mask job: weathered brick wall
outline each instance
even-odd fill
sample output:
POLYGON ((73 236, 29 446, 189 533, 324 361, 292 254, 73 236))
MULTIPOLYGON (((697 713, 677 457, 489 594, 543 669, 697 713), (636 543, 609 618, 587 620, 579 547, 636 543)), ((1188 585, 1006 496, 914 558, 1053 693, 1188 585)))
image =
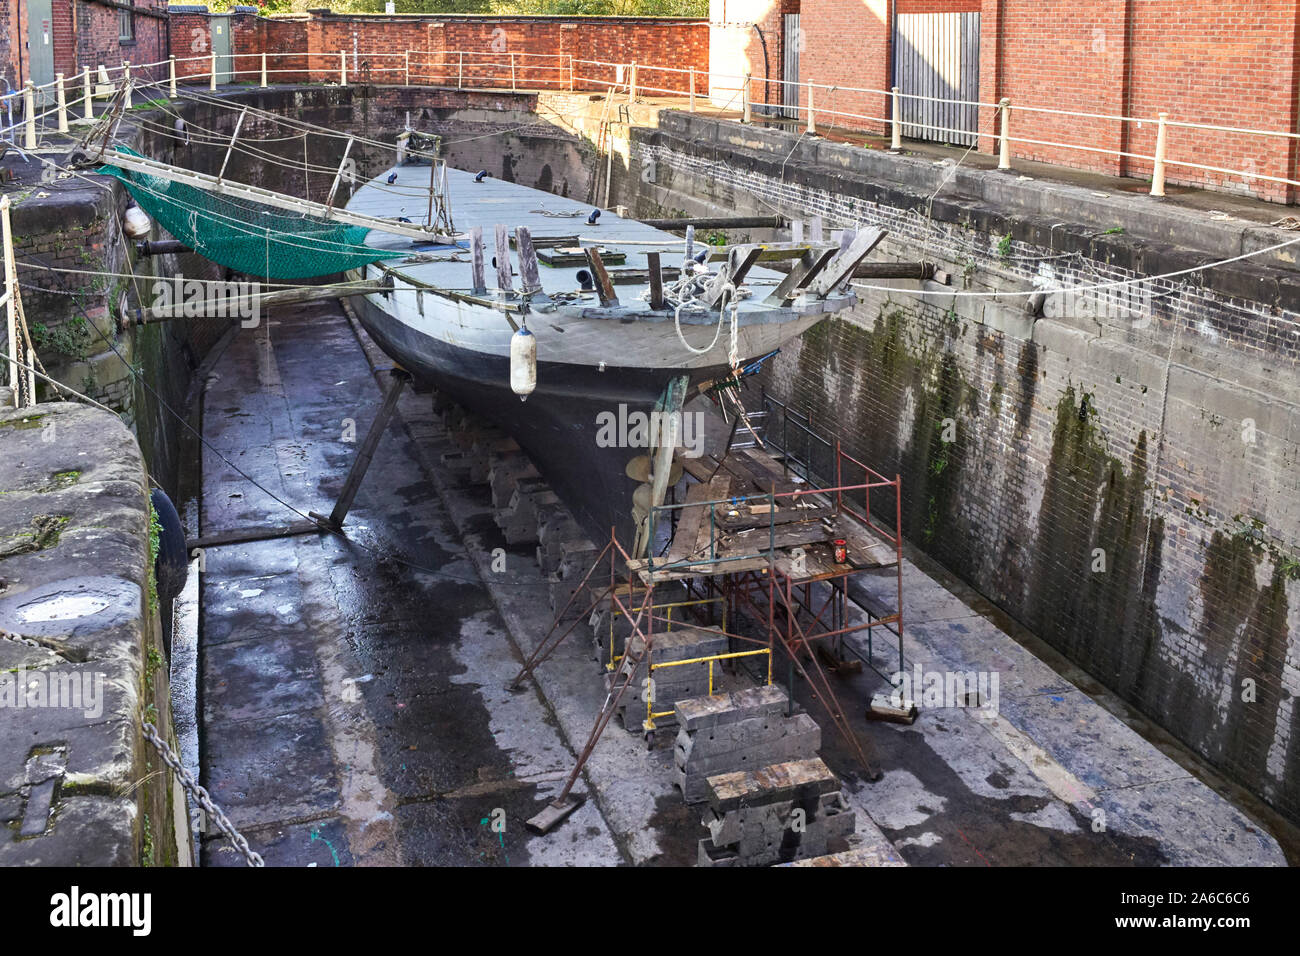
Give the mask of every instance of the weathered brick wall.
MULTIPOLYGON (((1013 155, 1110 173, 1150 177, 1152 162, 1139 158, 1121 159, 1114 152, 1153 156, 1157 114, 1164 109, 1173 121, 1284 131, 1295 128, 1296 0, 1270 0, 1248 4, 1187 3, 1170 0, 1094 0, 1086 5, 1059 0, 1005 0, 984 3, 981 30, 981 99, 989 103, 1008 96, 1016 107, 1040 106, 1146 119, 1141 125, 1110 119, 1013 112, 1014 135, 1049 142, 1078 144, 1113 151, 1111 156, 1047 145, 1013 144, 1013 155)), ((1170 128, 1168 158, 1255 173, 1249 179, 1170 164, 1167 179, 1289 201, 1288 187, 1256 178, 1261 175, 1296 179, 1289 139, 1170 128)), ((993 111, 984 111, 984 133, 994 132, 993 111)))
POLYGON ((25 75, 21 67, 24 60, 21 51, 21 43, 27 32, 26 5, 22 0, 4 0, 4 7, 0 14, 0 74, 12 87, 20 84, 25 75))
POLYGON ((884 225, 891 235, 876 257, 935 260, 957 280, 918 296, 915 282, 856 283, 861 305, 813 330, 771 362, 762 384, 846 441, 846 451, 886 473, 903 477, 905 535, 1236 781, 1300 820, 1300 734, 1293 734, 1300 675, 1300 323, 1293 270, 1255 264, 1154 287, 1094 287, 1173 270, 1205 256, 1060 220, 1020 219, 964 201, 936 204, 932 221, 913 212, 915 196, 830 166, 812 167, 787 134, 771 134, 770 152, 716 161, 716 145, 693 144, 663 131, 633 150, 633 161, 655 158, 655 182, 644 199, 700 211, 821 213, 830 224, 863 223, 884 225), (1023 311, 1034 280, 1071 291, 1047 297, 1040 317, 1023 311))
MULTIPOLYGON (((1174 0, 1147 0, 1132 5, 1131 76, 1126 116, 1154 117, 1163 109, 1176 121, 1270 130, 1295 130, 1299 54, 1296 49, 1298 8, 1295 0, 1257 0, 1248 4, 1185 3, 1174 0)), ((1178 160, 1298 180, 1292 139, 1169 128, 1168 160, 1178 160)), ((1279 201, 1293 201, 1295 188, 1256 179, 1169 165, 1169 181, 1205 183, 1228 191, 1250 193, 1279 201)), ((1126 151, 1149 156, 1155 152, 1155 123, 1146 123, 1141 127, 1128 123, 1126 151)), ((1133 159, 1127 171, 1132 175, 1150 176, 1151 162, 1133 159)))
POLYGON ((210 17, 204 12, 172 12, 170 16, 171 22, 171 36, 170 55, 176 59, 176 73, 179 80, 201 76, 205 78, 210 70, 211 34, 210 17))
MULTIPOLYGON (((1167 110, 1172 121, 1287 132, 1295 129, 1298 105, 1297 0, 1221 4, 1167 0, 893 0, 800 0, 804 44, 800 58, 800 79, 842 88, 816 92, 823 122, 884 134, 891 110, 884 93, 851 92, 847 87, 890 90, 891 23, 895 13, 981 12, 979 102, 995 105, 1004 96, 1013 102, 1012 156, 1111 174, 1150 177, 1152 162, 1137 157, 1154 155, 1156 114, 1167 110), (1033 107, 1095 114, 1077 117, 1032 111, 1033 107), (830 110, 864 117, 831 117, 830 110), (1130 116, 1142 122, 1122 123, 1119 116, 1130 116)), ((1280 202, 1294 201, 1295 188, 1262 177, 1297 180, 1296 148, 1289 138, 1169 128, 1167 181, 1249 194, 1280 202), (1178 161, 1226 168, 1237 173, 1197 170, 1178 161)), ((767 34, 778 33, 780 0, 712 0, 712 68, 720 73, 740 74, 747 64, 756 77, 763 74, 762 49, 750 26, 757 23, 767 34)), ((980 109, 980 150, 996 150, 997 114, 992 105, 980 109)))
POLYGON ((164 0, 139 0, 135 4, 134 39, 121 40, 120 7, 94 0, 54 0, 52 7, 52 25, 55 71, 64 73, 70 79, 87 67, 95 68, 99 65, 115 68, 128 61, 140 68, 132 71, 140 79, 160 79, 166 76, 164 67, 140 67, 145 64, 160 64, 168 55, 167 18, 155 15, 167 9, 164 0))
MULTIPOLYGON (((613 80, 616 71, 605 63, 638 63, 638 85, 679 92, 687 89, 687 74, 654 68, 708 71, 709 25, 701 19, 617 17, 588 18, 401 15, 346 15, 314 10, 304 18, 264 18, 238 13, 231 19, 238 80, 258 79, 261 52, 268 52, 268 70, 273 82, 337 82, 341 75, 341 52, 347 52, 350 79, 367 79, 375 83, 402 83, 406 80, 408 56, 411 81, 455 85, 461 77, 466 85, 510 87, 512 80, 519 88, 568 89, 572 80, 581 88, 595 89, 613 80)), ((179 59, 190 54, 193 32, 207 21, 204 15, 188 13, 174 16, 173 52, 179 59)), ((207 67, 200 62, 183 75, 206 73, 207 67)))

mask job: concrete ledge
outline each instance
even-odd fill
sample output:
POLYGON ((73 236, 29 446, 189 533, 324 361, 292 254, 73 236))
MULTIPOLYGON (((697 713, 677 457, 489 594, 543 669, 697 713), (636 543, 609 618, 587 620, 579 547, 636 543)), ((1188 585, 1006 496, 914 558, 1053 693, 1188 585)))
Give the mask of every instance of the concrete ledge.
POLYGON ((158 865, 189 861, 188 839, 177 839, 175 808, 185 799, 140 730, 146 719, 170 735, 167 670, 160 640, 150 552, 150 508, 144 460, 133 437, 117 416, 76 404, 54 403, 28 410, 0 412, 0 564, 0 749, 0 865, 158 865))

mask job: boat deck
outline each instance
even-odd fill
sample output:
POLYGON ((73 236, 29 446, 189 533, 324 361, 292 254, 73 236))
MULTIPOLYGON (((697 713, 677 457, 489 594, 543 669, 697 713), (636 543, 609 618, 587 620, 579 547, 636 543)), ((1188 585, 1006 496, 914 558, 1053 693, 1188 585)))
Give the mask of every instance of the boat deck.
MULTIPOLYGON (((447 168, 449 205, 457 235, 478 226, 483 228, 489 287, 494 283, 495 226, 505 224, 512 238, 516 227, 528 227, 538 251, 542 291, 549 296, 561 295, 579 303, 600 304, 596 292, 579 293, 578 271, 589 268, 578 246, 598 246, 621 301, 626 305, 642 305, 648 290, 647 252, 661 252, 665 285, 671 284, 685 256, 684 239, 604 209, 595 226, 586 221, 596 206, 489 177, 476 184, 473 173, 447 168)), ((367 238, 367 246, 392 250, 395 257, 384 264, 417 281, 444 289, 469 292, 472 285, 468 242, 437 246, 373 230, 367 238)), ((389 218, 403 217, 422 224, 428 215, 430 167, 426 165, 396 165, 359 188, 346 207, 351 211, 389 218), (391 186, 386 179, 394 172, 398 178, 391 186)), ((745 278, 746 286, 775 286, 785 275, 756 265, 745 278)), ((773 310, 757 295, 741 301, 741 315, 773 310)))

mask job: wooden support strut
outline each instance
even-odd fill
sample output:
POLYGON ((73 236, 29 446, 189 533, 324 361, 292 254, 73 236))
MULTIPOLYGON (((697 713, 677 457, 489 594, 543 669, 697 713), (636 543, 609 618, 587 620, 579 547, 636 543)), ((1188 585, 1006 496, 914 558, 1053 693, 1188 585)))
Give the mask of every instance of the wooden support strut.
POLYGON ((399 397, 410 376, 405 370, 394 368, 389 371, 393 380, 385 395, 384 401, 364 440, 331 515, 326 517, 314 512, 307 513, 310 520, 277 526, 264 526, 213 533, 187 540, 186 551, 230 544, 275 539, 323 531, 341 534, 343 522, 369 466, 379 441, 395 409, 399 397))
POLYGON ((371 425, 353 463, 335 506, 328 518, 309 511, 309 516, 328 531, 341 532, 343 523, 368 469, 378 444, 395 410, 402 391, 411 378, 410 374, 401 368, 390 369, 391 383, 388 388, 382 405, 371 425))
POLYGON ((649 292, 649 308, 654 311, 659 311, 665 309, 665 301, 663 287, 663 276, 660 261, 660 254, 657 250, 647 253, 649 292))
POLYGON ((327 210, 332 210, 336 194, 349 158, 350 151, 354 142, 353 137, 348 138, 342 158, 328 194, 326 202, 326 206, 327 210))
POLYGON ((850 279, 859 262, 885 237, 885 231, 877 229, 868 229, 856 234, 846 248, 833 257, 816 280, 810 284, 810 291, 822 298, 850 279))
POLYGON ((598 294, 602 307, 617 307, 619 303, 609 276, 598 249, 594 247, 586 247, 584 251, 592 270, 598 294))
POLYGON ((231 155, 233 151, 234 144, 240 132, 248 111, 246 106, 240 113, 228 144, 224 158, 216 178, 217 183, 221 183, 231 155))

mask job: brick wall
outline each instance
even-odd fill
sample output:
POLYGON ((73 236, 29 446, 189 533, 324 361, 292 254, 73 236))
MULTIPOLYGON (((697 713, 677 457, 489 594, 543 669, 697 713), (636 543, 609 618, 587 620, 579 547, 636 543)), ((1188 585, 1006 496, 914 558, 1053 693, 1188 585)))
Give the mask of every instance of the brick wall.
POLYGON ((19 84, 24 74, 21 68, 22 57, 20 43, 26 36, 26 4, 19 0, 4 0, 3 10, 0 14, 0 74, 12 86, 19 84))
POLYGON ((120 36, 120 8, 99 0, 52 0, 54 71, 63 73, 69 80, 86 67, 95 68, 100 65, 111 68, 120 67, 125 60, 140 68, 133 70, 133 75, 141 80, 165 78, 165 67, 141 67, 145 64, 157 64, 167 59, 167 18, 153 15, 166 9, 165 0, 136 0, 134 20, 134 39, 122 40, 120 36))
MULTIPOLYGON (((885 91, 890 88, 891 24, 894 13, 981 12, 980 101, 992 105, 1005 96, 1013 102, 1012 137, 1036 142, 1013 142, 1012 156, 1118 175, 1150 178, 1152 162, 1120 154, 1153 155, 1157 113, 1167 110, 1172 121, 1286 131, 1297 129, 1300 63, 1297 0, 1215 3, 1202 0, 827 0, 802 0, 801 81, 885 91), (1093 113, 1093 118, 1031 111, 1031 106, 1093 113), (1053 143, 1075 144, 1089 149, 1066 149, 1053 143), (1128 115, 1141 123, 1107 118, 1128 115)), ((1263 178, 1300 179, 1291 139, 1169 128, 1167 181, 1252 195, 1278 202, 1294 202, 1295 188, 1263 178), (1197 170, 1176 161, 1228 168, 1240 174, 1197 170)), ((739 74, 748 66, 756 77, 763 75, 762 52, 749 24, 771 25, 780 0, 712 0, 713 70, 739 74)), ((884 94, 817 90, 817 109, 855 113, 865 119, 821 116, 820 121, 883 134, 890 107, 884 94)), ((996 150, 997 111, 980 109, 980 150, 996 150)))
MULTIPOLYGON (((572 80, 578 89, 596 89, 615 79, 615 69, 605 63, 638 63, 638 86, 652 95, 656 89, 678 92, 687 90, 688 75, 657 68, 708 70, 709 25, 701 19, 614 17, 590 18, 399 15, 342 15, 314 9, 303 17, 272 19, 237 13, 231 18, 237 80, 254 81, 260 76, 261 52, 267 51, 271 82, 337 82, 341 76, 341 52, 347 51, 349 80, 366 79, 379 84, 405 82, 409 65, 411 81, 454 85, 462 78, 466 85, 508 87, 514 82, 519 88, 568 89, 572 80)), ((172 52, 179 59, 193 55, 191 47, 208 20, 204 14, 174 14, 172 52)), ((207 68, 201 61, 177 73, 185 77, 206 74, 207 68)))

